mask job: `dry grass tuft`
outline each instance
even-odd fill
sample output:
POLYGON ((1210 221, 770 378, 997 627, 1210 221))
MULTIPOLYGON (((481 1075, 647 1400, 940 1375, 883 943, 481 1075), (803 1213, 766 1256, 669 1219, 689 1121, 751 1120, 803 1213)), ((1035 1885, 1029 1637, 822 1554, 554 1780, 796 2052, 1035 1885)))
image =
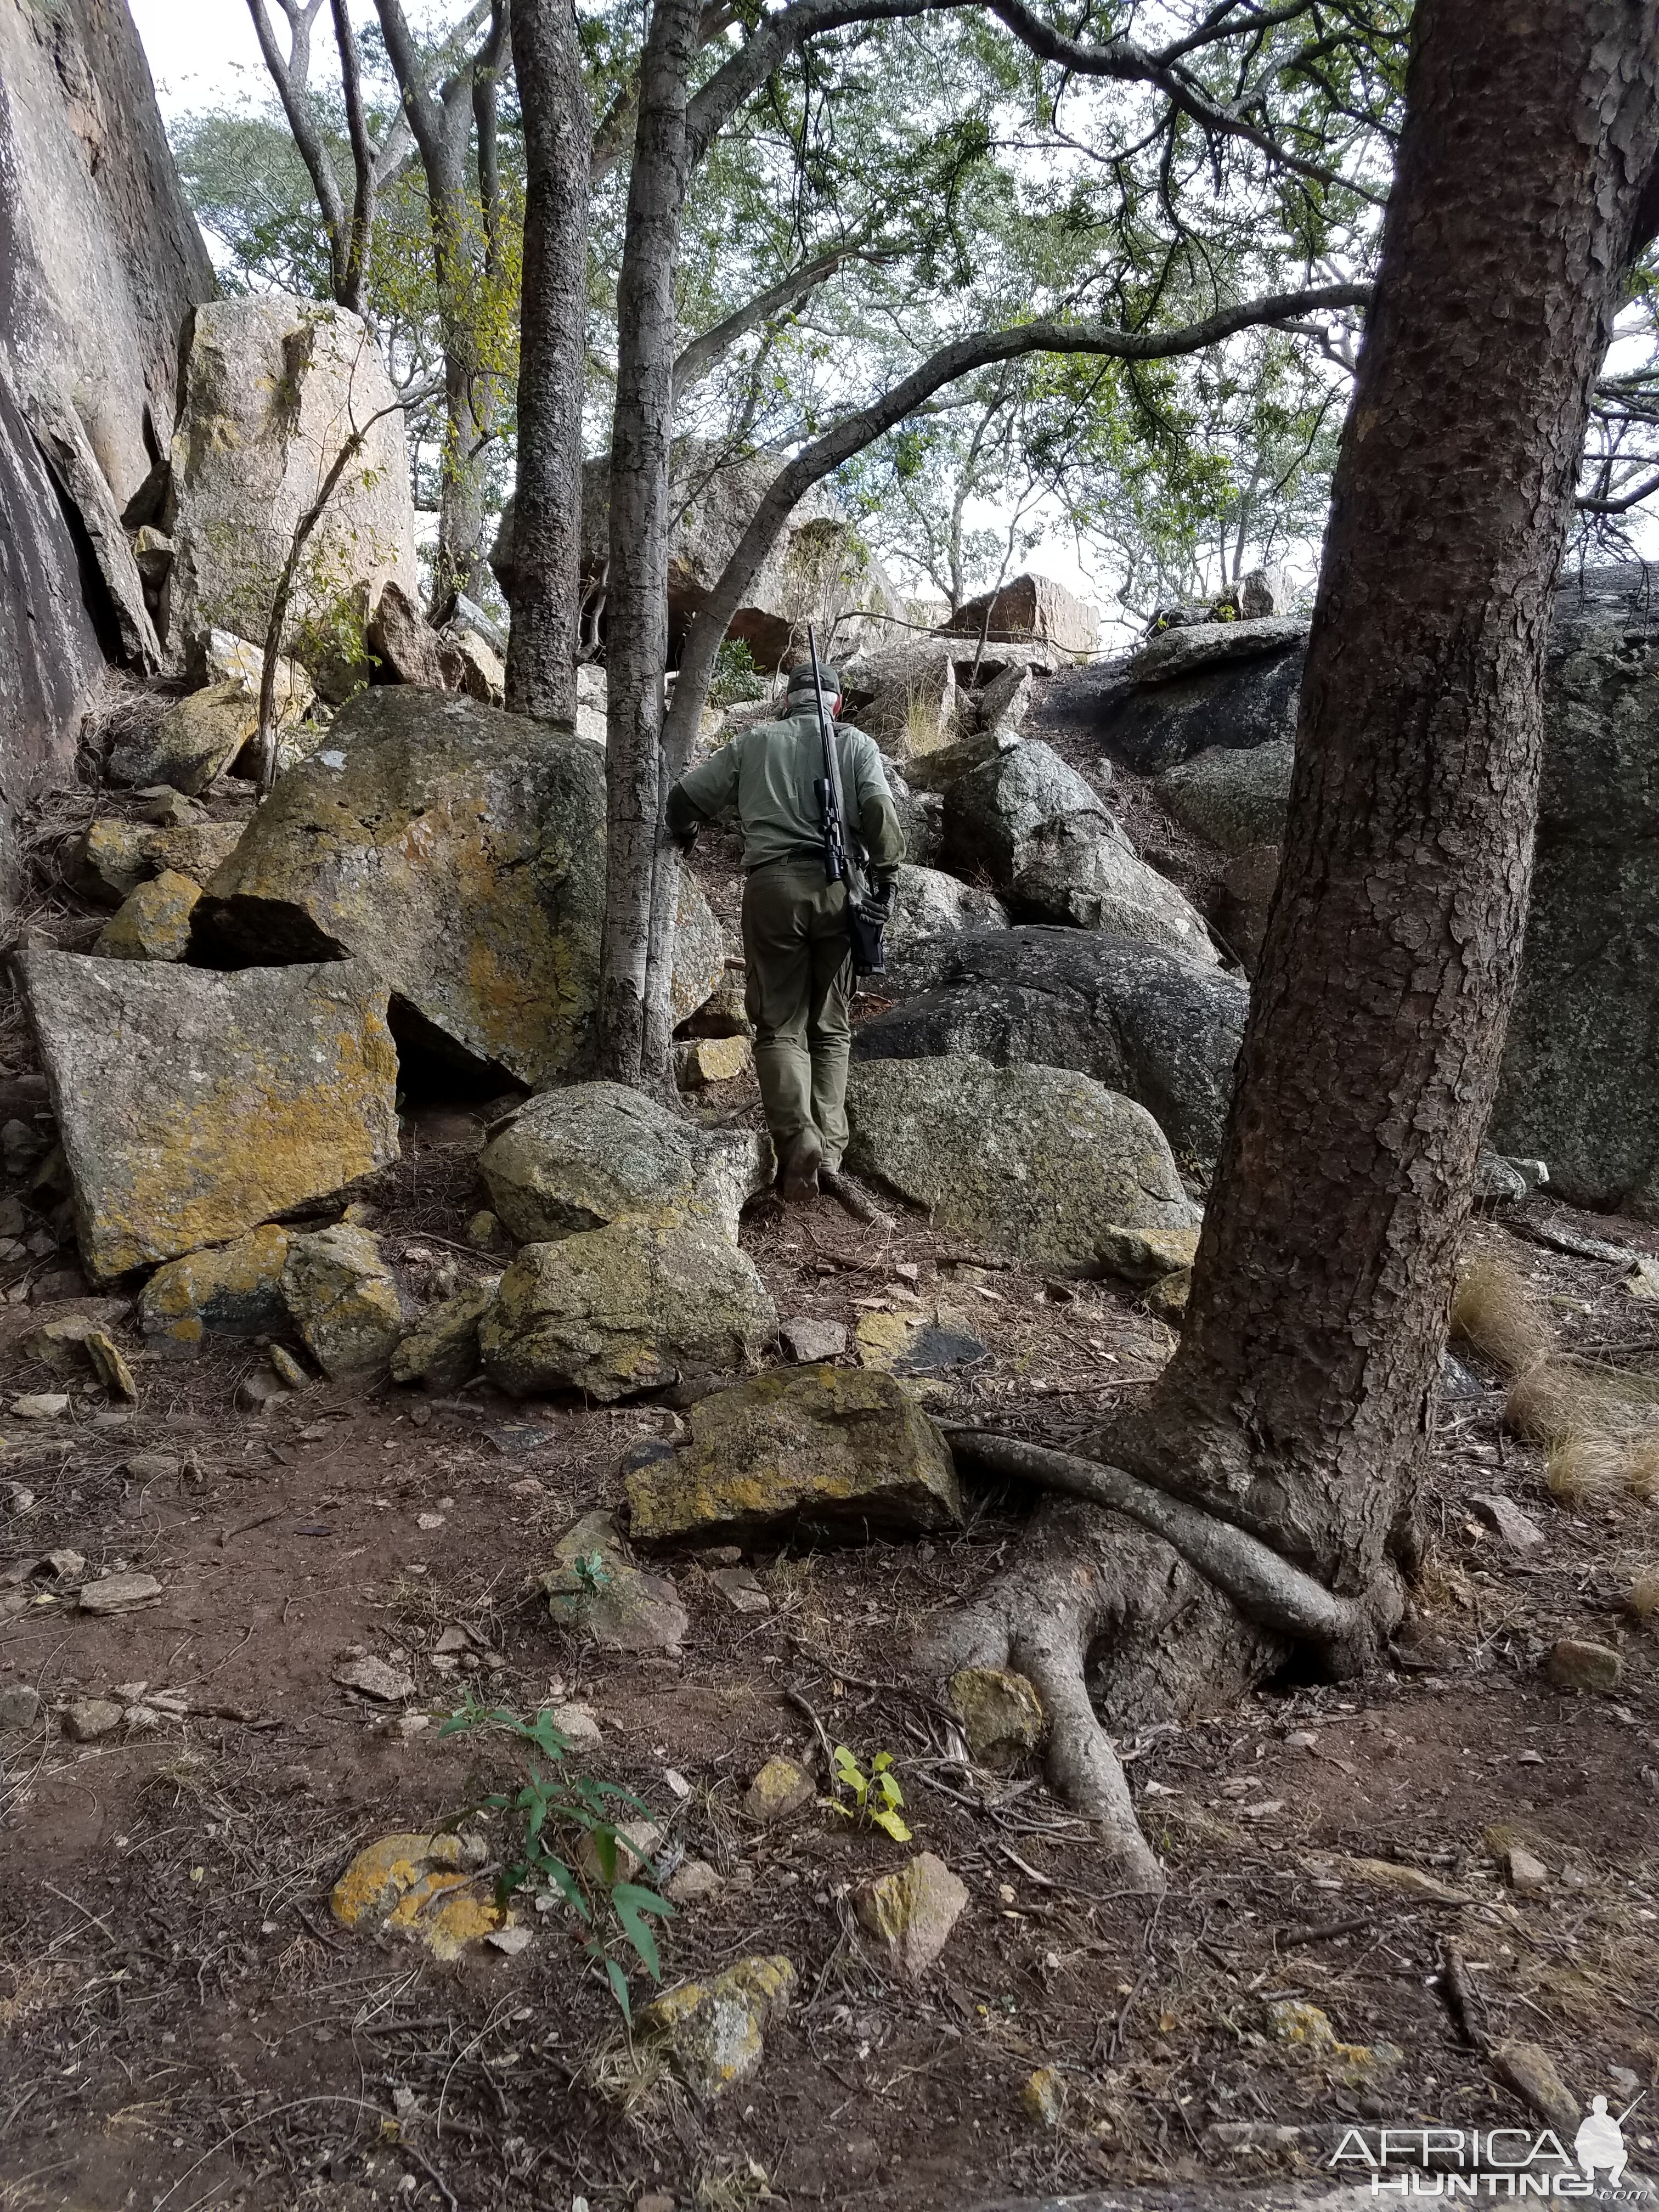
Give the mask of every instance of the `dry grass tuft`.
POLYGON ((1607 1501, 1623 1489, 1624 1447, 1615 1439, 1592 1432, 1565 1435, 1553 1443, 1547 1462, 1547 1481, 1552 1495, 1562 1504, 1573 1507, 1607 1501))
POLYGON ((1659 1501, 1659 1430, 1639 1437, 1626 1450, 1625 1470, 1626 1485, 1631 1495, 1642 1504, 1651 1504, 1659 1501))
POLYGON ((907 699, 905 736, 907 757, 929 752, 940 746, 942 733, 938 708, 920 695, 911 693, 907 699))
POLYGON ((1471 1261, 1460 1273, 1451 1307, 1449 1333, 1505 1373, 1520 1376, 1542 1361, 1554 1349, 1554 1331, 1548 1316, 1515 1266, 1502 1259, 1481 1258, 1471 1261))
POLYGON ((1627 1609, 1637 1620, 1645 1625, 1659 1614, 1659 1567, 1647 1567, 1634 1576, 1626 1601, 1627 1609))

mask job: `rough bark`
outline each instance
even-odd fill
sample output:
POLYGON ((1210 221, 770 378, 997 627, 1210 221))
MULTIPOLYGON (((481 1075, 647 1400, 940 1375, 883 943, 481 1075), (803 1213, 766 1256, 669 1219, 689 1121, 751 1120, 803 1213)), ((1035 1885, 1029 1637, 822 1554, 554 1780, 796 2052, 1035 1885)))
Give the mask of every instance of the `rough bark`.
POLYGON ((678 855, 659 834, 664 773, 660 748, 667 642, 666 592, 673 364, 677 352, 673 277, 690 161, 686 126, 688 76, 697 46, 701 10, 696 0, 655 0, 641 73, 638 122, 618 293, 619 357, 611 449, 608 591, 608 866, 604 963, 599 1021, 601 1066, 614 1079, 636 1084, 662 1080, 670 1061, 670 1041, 660 1018, 650 1024, 653 907, 672 915, 678 888, 678 855))
MULTIPOLYGON (((1425 0, 1418 15, 1398 173, 1384 228, 1381 271, 1340 456, 1307 663, 1285 851, 1181 1346, 1145 1408, 1097 1438, 1094 1453, 1251 1534, 1387 1628, 1398 1615, 1417 1480, 1431 1423, 1457 1237, 1467 1212, 1521 947, 1537 787, 1545 641, 1588 409, 1659 150, 1659 28, 1652 0, 1516 0, 1496 39, 1454 0, 1425 0)), ((1121 1544, 1070 1568, 1069 1602, 1085 1576, 1102 1590, 1101 1620, 1122 1618, 1121 1544)), ((1147 1869, 1109 1790, 1096 1799, 1131 1869, 1147 1869)), ((1041 1603, 1029 1583, 1000 1612, 1018 1641, 1041 1603)), ((1212 1668, 1189 1684, 1177 1665, 1166 1686, 1176 1705, 1216 1689, 1212 1668)), ((1074 1716, 1059 1731, 1062 1757, 1076 1758, 1074 1716)))
POLYGON ((526 140, 527 170, 522 289, 511 627, 507 664, 507 706, 514 712, 574 725, 576 709, 576 657, 580 605, 582 414, 586 370, 592 125, 570 0, 514 0, 513 48, 526 140))

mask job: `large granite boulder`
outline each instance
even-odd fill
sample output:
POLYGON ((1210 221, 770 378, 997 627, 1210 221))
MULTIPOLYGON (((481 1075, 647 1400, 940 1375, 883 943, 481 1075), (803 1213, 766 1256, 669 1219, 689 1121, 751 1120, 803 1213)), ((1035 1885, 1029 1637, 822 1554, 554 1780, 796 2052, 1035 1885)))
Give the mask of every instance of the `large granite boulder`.
POLYGON ((945 830, 946 855, 964 874, 982 870, 997 884, 1006 884, 1065 835, 1079 843, 1115 831, 1104 801, 1092 786, 1042 740, 1029 740, 995 752, 978 767, 953 780, 945 793, 945 830))
POLYGON ((198 310, 185 361, 182 409, 172 445, 167 506, 174 553, 168 593, 170 643, 181 657, 200 660, 215 627, 254 640, 264 637, 276 578, 289 553, 295 527, 349 438, 378 416, 360 453, 348 465, 301 563, 292 608, 296 658, 319 665, 337 653, 337 617, 393 579, 411 596, 419 592, 412 500, 404 422, 376 343, 360 318, 334 305, 259 294, 210 303, 198 310))
POLYGON ((1659 1216, 1659 626, 1653 623, 1653 576, 1633 566, 1590 572, 1560 592, 1547 664, 1542 775, 1531 908, 1489 1142, 1501 1153, 1547 1160, 1552 1192, 1570 1204, 1659 1216))
POLYGON ((893 908, 886 937, 886 994, 908 998, 930 988, 963 933, 1006 927, 1009 917, 1000 900, 989 890, 968 884, 941 871, 906 863, 898 869, 893 908))
POLYGON ((929 1213, 936 1231, 988 1257, 1055 1272, 1090 1272, 1102 1265, 1113 1227, 1164 1230, 1192 1227, 1199 1214, 1186 1194, 1166 1139, 1146 1108, 1079 1073, 1038 1065, 998 1067, 974 1056, 946 1056, 922 1060, 863 1060, 854 1065, 848 1093, 851 1132, 847 1164, 929 1213))
POLYGON ((1279 738, 1249 749, 1214 746, 1167 770, 1156 781, 1155 793, 1168 812, 1192 833, 1231 855, 1255 847, 1279 844, 1282 840, 1294 764, 1294 744, 1290 738, 1279 738))
MULTIPOLYGON (((348 704, 332 725, 326 746, 283 775, 228 860, 211 875, 195 925, 199 954, 219 962, 359 956, 389 985, 398 1037, 447 1058, 495 1067, 535 1087, 579 1075, 591 1057, 605 882, 605 761, 596 749, 566 732, 458 697, 398 686, 375 686, 348 704)), ((724 943, 694 882, 684 877, 674 1012, 682 1019, 711 993, 724 974, 724 943)))
POLYGON ((1109 835, 1091 836, 1066 825, 1052 842, 1042 844, 1008 884, 1008 903, 1023 919, 1063 923, 1079 929, 1098 931, 1174 951, 1190 960, 1213 963, 1218 957, 1203 918, 1175 885, 1139 857, 1115 822, 1109 835))
POLYGON ((1024 573, 997 589, 963 604, 944 626, 948 632, 978 638, 983 634, 988 642, 1038 642, 1048 644, 1066 655, 1087 656, 1098 649, 1098 622, 1094 611, 1061 586, 1047 578, 1024 573))
POLYGON ((971 720, 971 711, 958 691, 956 664, 960 645, 930 637, 898 643, 881 643, 863 653, 848 657, 841 665, 844 717, 872 737, 884 752, 900 761, 921 757, 948 744, 957 733, 959 720, 971 720))
POLYGON ((172 434, 179 331, 192 306, 216 290, 211 264, 179 185, 141 44, 124 0, 53 0, 53 5, 0 8, 0 901, 13 895, 17 862, 11 824, 35 792, 72 767, 82 712, 112 653, 142 665, 155 641, 142 635, 143 586, 119 521, 172 434))
POLYGON ((1024 927, 980 933, 943 942, 934 982, 926 994, 859 1025, 854 1054, 860 1062, 967 1055, 1001 1066, 1026 1063, 1076 1070, 1146 1107, 1181 1156, 1207 1165, 1218 1152, 1248 1006, 1248 990, 1237 976, 1140 943, 1068 928, 1024 927))
POLYGON ((197 883, 204 884, 236 848, 245 827, 241 822, 204 819, 172 826, 137 822, 113 816, 95 818, 66 859, 65 872, 75 889, 100 903, 118 907, 140 886, 169 872, 197 883))
POLYGON ((870 1531, 929 1532, 961 1524, 962 1500, 951 1455, 939 1434, 902 1385, 890 1375, 825 1365, 762 1376, 701 1398, 690 1414, 689 1439, 680 1448, 647 1459, 628 1475, 631 1537, 641 1544, 775 1540, 798 1531, 818 1537, 838 1534, 865 1543, 870 1531))
POLYGON ((216 974, 171 965, 29 950, 18 956, 17 969, 40 1046, 71 1182, 80 1248, 88 1274, 102 1280, 241 1235, 274 1214, 330 1194, 398 1157, 397 1060, 386 1020, 386 989, 362 964, 350 961, 216 974))
POLYGON ((1217 747, 1246 750, 1294 738, 1308 625, 1299 619, 1270 617, 1225 623, 1208 623, 1165 631, 1127 659, 1103 698, 1101 738, 1109 757, 1138 773, 1156 775, 1198 753, 1217 747))
POLYGON ((749 1366, 778 1328, 777 1313, 750 1261, 713 1221, 696 1218, 661 1222, 625 1216, 600 1229, 525 1247, 507 1270, 478 1334, 483 1363, 491 1378, 514 1395, 572 1389, 605 1403, 672 1383, 683 1376, 749 1366))
POLYGON ((550 1242, 605 1226, 624 1214, 647 1214, 654 1218, 700 1218, 715 1223, 735 1244, 741 1207, 769 1182, 774 1167, 769 1140, 757 1132, 705 1128, 646 1094, 611 1082, 593 1082, 548 1091, 530 1100, 487 1146, 479 1163, 496 1215, 522 1243, 550 1242))

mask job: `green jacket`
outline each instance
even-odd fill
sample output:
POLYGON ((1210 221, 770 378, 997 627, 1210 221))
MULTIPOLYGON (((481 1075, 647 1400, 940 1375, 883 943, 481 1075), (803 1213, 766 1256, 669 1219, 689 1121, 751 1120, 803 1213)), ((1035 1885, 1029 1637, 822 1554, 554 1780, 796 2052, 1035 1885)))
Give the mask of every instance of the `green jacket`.
MULTIPOLYGON (((815 708, 807 702, 786 720, 757 724, 739 733, 680 779, 667 795, 666 820, 671 835, 684 836, 702 820, 714 819, 736 804, 744 840, 743 866, 750 873, 774 860, 823 851, 821 815, 813 784, 823 774, 823 750, 815 708)), ((877 880, 890 878, 904 857, 904 842, 878 750, 869 735, 848 724, 836 724, 835 730, 849 840, 860 842, 877 880)))

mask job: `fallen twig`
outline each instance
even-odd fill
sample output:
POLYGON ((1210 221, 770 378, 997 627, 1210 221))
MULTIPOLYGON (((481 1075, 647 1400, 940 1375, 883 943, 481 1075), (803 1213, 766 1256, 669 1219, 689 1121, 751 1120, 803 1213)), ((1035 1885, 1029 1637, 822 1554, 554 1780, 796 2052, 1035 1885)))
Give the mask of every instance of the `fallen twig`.
POLYGON ((818 1176, 819 1188, 834 1199, 856 1220, 865 1225, 891 1231, 895 1225, 893 1218, 875 1207, 857 1187, 837 1170, 821 1167, 818 1176))
POLYGON ((1370 1929, 1376 1925, 1376 1915, 1366 1914, 1298 1929, 1276 1931, 1275 1939, 1276 1948, 1282 1950, 1309 1945, 1370 1929))

